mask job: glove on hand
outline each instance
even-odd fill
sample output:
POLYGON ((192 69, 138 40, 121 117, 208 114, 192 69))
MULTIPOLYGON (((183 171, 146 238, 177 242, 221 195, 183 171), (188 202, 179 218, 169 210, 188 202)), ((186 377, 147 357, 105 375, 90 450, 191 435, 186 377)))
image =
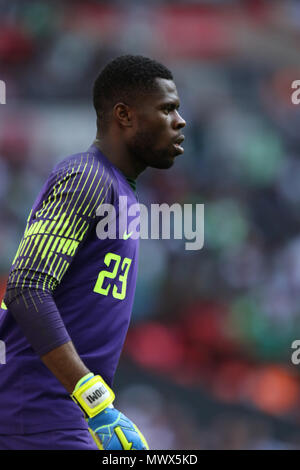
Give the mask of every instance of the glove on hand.
POLYGON ((113 407, 112 403, 115 399, 115 395, 108 385, 104 381, 101 376, 90 373, 83 377, 76 385, 71 397, 80 407, 84 413, 87 421, 89 430, 93 438, 99 449, 104 450, 148 450, 149 448, 145 439, 135 424, 123 414, 113 407))

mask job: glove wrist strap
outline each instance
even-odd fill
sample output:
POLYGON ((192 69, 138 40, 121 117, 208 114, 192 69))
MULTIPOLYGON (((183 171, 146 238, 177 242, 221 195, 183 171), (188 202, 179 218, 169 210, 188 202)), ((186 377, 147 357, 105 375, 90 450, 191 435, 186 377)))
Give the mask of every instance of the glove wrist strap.
POLYGON ((91 372, 78 381, 71 396, 71 397, 76 404, 79 405, 82 410, 87 418, 91 418, 98 414, 110 405, 111 405, 115 398, 114 392, 110 388, 102 378, 99 374, 95 376, 91 372))

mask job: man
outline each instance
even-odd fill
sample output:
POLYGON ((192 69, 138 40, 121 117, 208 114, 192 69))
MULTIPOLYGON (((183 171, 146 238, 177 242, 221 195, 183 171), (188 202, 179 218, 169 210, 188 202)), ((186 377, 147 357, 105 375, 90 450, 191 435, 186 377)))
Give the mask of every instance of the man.
POLYGON ((119 202, 121 196, 127 198, 127 205, 136 204, 135 185, 136 177, 147 167, 166 169, 173 165, 175 157, 183 152, 181 130, 186 124, 178 113, 179 99, 171 72, 164 66, 149 58, 126 55, 111 61, 102 71, 94 83, 93 99, 97 117, 97 134, 95 142, 87 151, 66 158, 54 168, 32 207, 24 234, 11 268, 0 315, 0 338, 5 341, 7 358, 5 365, 0 366, 0 449, 148 449, 146 440, 134 424, 113 406, 114 394, 111 387, 129 323, 136 283, 138 254, 138 237, 132 237, 127 227, 113 238, 101 239, 97 236, 97 225, 101 219, 99 210, 103 204, 113 205, 118 221, 123 215, 119 202))

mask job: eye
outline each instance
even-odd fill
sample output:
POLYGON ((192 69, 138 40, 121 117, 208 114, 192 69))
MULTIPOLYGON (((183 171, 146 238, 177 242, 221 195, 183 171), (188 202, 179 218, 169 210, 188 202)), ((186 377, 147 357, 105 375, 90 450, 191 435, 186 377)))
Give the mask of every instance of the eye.
POLYGON ((179 112, 178 111, 180 104, 176 102, 167 102, 169 103, 164 103, 161 107, 162 112, 167 116, 171 113, 172 113, 175 111, 179 112))
POLYGON ((176 108, 177 107, 173 104, 167 104, 169 105, 165 105, 163 109, 164 113, 167 115, 171 112, 173 112, 176 108))

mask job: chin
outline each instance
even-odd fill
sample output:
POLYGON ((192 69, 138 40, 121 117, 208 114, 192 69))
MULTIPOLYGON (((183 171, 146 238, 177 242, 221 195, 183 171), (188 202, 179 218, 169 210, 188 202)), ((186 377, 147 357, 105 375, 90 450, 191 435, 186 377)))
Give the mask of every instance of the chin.
POLYGON ((149 165, 150 166, 157 169, 167 169, 171 168, 174 164, 175 159, 176 155, 164 152, 155 156, 155 159, 152 158, 151 164, 150 162, 149 165))
POLYGON ((155 164, 149 165, 153 168, 160 169, 167 169, 171 168, 174 164, 174 158, 163 161, 153 163, 155 164))

